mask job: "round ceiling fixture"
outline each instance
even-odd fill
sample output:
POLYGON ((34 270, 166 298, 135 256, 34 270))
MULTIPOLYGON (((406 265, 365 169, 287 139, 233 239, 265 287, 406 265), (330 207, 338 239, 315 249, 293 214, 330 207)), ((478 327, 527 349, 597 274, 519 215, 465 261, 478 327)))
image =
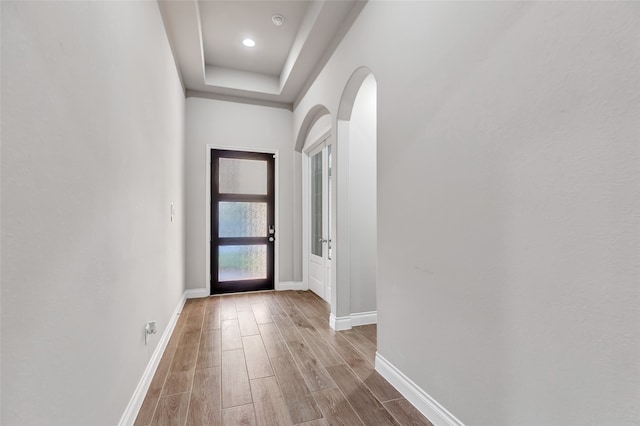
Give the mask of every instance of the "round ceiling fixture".
POLYGON ((249 47, 254 47, 256 43, 255 42, 254 40, 247 38, 248 39, 244 39, 242 43, 243 43, 244 46, 249 47))
POLYGON ((284 16, 277 14, 272 16, 272 20, 273 24, 277 26, 281 26, 283 25, 285 20, 284 17, 284 16))

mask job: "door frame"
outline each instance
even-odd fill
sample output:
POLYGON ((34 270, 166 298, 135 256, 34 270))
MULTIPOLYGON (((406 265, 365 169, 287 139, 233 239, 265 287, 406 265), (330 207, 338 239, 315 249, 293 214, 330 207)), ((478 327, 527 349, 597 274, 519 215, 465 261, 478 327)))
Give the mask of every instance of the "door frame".
MULTIPOLYGON (((310 230, 311 222, 310 217, 311 213, 310 202, 310 185, 311 185, 309 164, 311 156, 309 154, 331 138, 331 130, 327 130, 313 142, 302 148, 302 166, 301 170, 302 178, 302 256, 303 288, 308 290, 310 281, 309 276, 309 267, 311 234, 310 230)), ((325 276, 325 296, 328 304, 332 305, 332 294, 334 290, 333 279, 335 265, 332 263, 330 276, 325 276), (331 282, 327 293, 327 281, 331 282)), ((330 204, 333 211, 328 213, 332 215, 333 219, 331 223, 332 246, 335 252, 336 243, 335 232, 335 199, 330 204)), ((332 188, 331 194, 335 198, 335 188, 332 188)), ((332 149, 332 155, 335 156, 335 145, 332 149)), ((335 175, 333 179, 335 186, 335 175)))
POLYGON ((275 176, 274 204, 275 212, 275 227, 276 231, 275 235, 274 252, 274 289, 279 291, 280 287, 279 262, 279 250, 280 252, 279 237, 279 159, 278 150, 217 145, 218 144, 206 144, 206 157, 205 210, 205 228, 206 232, 205 239, 205 253, 206 257, 205 262, 205 277, 207 297, 211 292, 211 210, 211 149, 272 154, 275 156, 274 172, 275 176))

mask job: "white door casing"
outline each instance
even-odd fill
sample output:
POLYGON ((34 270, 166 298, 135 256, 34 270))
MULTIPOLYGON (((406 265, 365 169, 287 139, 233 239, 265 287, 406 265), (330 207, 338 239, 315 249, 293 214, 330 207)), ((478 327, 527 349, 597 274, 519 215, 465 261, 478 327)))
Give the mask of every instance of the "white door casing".
POLYGON ((304 186, 306 194, 305 200, 305 219, 303 224, 305 233, 308 237, 304 249, 307 255, 307 281, 309 289, 330 303, 331 299, 331 255, 332 249, 331 224, 331 180, 332 146, 329 142, 329 135, 325 134, 305 152, 304 161, 306 165, 304 172, 306 177, 304 186))

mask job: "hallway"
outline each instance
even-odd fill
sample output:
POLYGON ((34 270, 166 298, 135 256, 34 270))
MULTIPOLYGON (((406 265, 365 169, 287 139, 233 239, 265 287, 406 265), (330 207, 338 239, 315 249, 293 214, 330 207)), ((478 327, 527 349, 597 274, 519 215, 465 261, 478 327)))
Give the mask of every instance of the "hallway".
POLYGON ((248 424, 427 424, 418 412, 436 426, 602 426, 638 426, 640 409, 640 1, 570 2, 308 0, 304 1, 171 0, 163 1, 45 1, 0 0, 0 267, 0 425, 93 426, 248 424), (250 258, 265 238, 273 247, 249 275, 259 281, 272 269, 274 292, 209 297, 221 257, 212 226, 223 202, 247 203, 245 236, 216 236, 250 258), (252 215, 265 201, 257 190, 220 190, 220 174, 212 173, 211 150, 272 154, 274 212, 252 215), (316 156, 315 191, 311 166, 316 156))
POLYGON ((312 292, 286 291, 240 294, 187 300, 152 382, 134 425, 290 425, 294 424, 317 425, 431 425, 428 421, 373 369, 376 349, 376 325, 355 327, 351 330, 335 332, 328 325, 329 307, 312 292))

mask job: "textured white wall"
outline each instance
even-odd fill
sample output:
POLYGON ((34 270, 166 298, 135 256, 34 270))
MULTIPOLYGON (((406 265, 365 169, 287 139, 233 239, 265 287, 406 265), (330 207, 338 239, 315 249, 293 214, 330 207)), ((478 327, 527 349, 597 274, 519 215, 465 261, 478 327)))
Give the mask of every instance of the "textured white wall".
POLYGON ((376 214, 376 147, 376 82, 373 75, 369 75, 363 82, 356 96, 349 126, 349 192, 350 208, 349 213, 351 218, 349 226, 350 238, 350 313, 355 313, 376 311, 376 265, 377 243, 376 214))
POLYGON ((184 290, 184 216, 183 189, 184 133, 184 98, 156 2, 2 2, 2 165, 2 226, 2 425, 114 425, 119 421, 159 339, 155 335, 145 347, 143 329, 146 322, 157 319, 160 337, 184 290), (176 203, 176 221, 170 222, 170 202, 176 203))
POLYGON ((473 425, 634 425, 640 417, 640 258, 640 127, 640 2, 369 2, 318 78, 294 112, 295 130, 313 105, 320 104, 335 112, 351 72, 363 65, 372 69, 378 83, 378 351, 462 421, 473 425))
MULTIPOLYGON (((294 239, 294 215, 300 216, 300 211, 294 208, 293 195, 293 158, 291 129, 292 123, 292 112, 284 109, 191 97, 186 100, 186 197, 187 213, 186 236, 186 273, 187 287, 192 289, 206 288, 208 279, 206 250, 208 242, 206 209, 207 201, 207 145, 244 149, 267 150, 279 150, 279 183, 278 194, 279 222, 276 229, 279 246, 279 276, 275 277, 276 281, 284 282, 293 280, 294 262, 293 247, 294 239)), ((300 264, 300 254, 294 259, 300 264)))

